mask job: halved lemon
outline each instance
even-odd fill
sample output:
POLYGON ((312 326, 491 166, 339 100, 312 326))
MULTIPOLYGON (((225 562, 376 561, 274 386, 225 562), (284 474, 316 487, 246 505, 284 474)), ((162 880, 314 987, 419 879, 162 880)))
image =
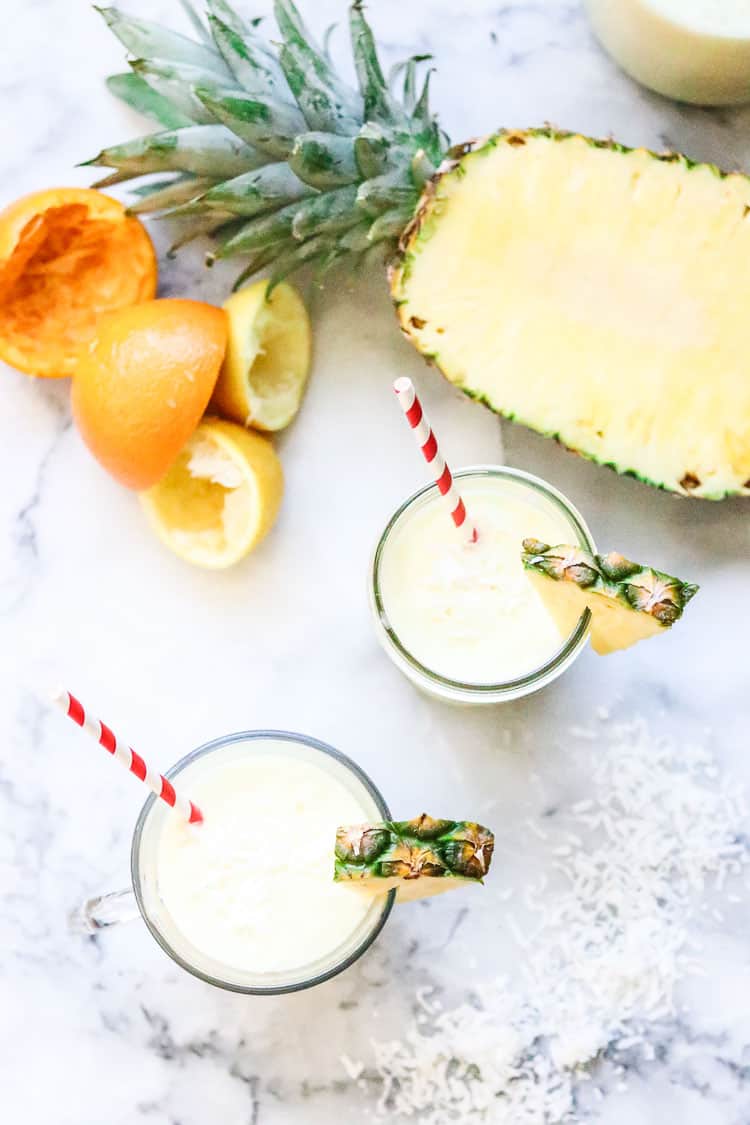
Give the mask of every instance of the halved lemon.
POLYGON ((140 494, 141 503, 158 536, 179 557, 200 567, 219 569, 231 566, 246 556, 264 538, 275 522, 283 492, 283 477, 281 465, 270 441, 231 422, 206 417, 200 424, 168 472, 155 486, 140 494))
POLYGON ((268 281, 262 280, 235 293, 224 304, 229 324, 229 340, 224 362, 214 391, 213 406, 218 413, 241 424, 267 431, 281 430, 291 422, 299 409, 309 372, 311 359, 311 328, 304 302, 295 287, 281 282, 268 295, 268 281))

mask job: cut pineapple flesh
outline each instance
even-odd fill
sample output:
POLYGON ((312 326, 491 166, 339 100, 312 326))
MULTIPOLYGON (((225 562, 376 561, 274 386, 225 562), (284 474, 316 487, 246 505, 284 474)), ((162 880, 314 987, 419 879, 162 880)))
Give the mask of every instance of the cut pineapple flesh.
POLYGON ((346 826, 337 829, 335 851, 334 879, 375 895, 383 894, 395 888, 398 902, 410 901, 441 893, 469 883, 481 883, 489 868, 494 846, 494 836, 489 830, 474 822, 441 820, 422 815, 410 821, 346 826))
POLYGON ((402 240, 402 259, 392 272, 392 288, 405 334, 461 389, 501 413, 558 440, 587 457, 681 494, 712 498, 750 491, 750 329, 743 298, 750 287, 750 181, 740 174, 722 175, 715 167, 546 130, 501 133, 456 159, 424 196, 420 211, 402 240))
POLYGON ((528 574, 564 637, 568 637, 587 608, 591 614, 591 644, 597 653, 604 655, 623 649, 669 628, 681 616, 687 602, 694 596, 698 587, 657 570, 634 563, 615 552, 602 556, 568 545, 551 546, 534 539, 526 539, 523 543, 522 559, 528 574))

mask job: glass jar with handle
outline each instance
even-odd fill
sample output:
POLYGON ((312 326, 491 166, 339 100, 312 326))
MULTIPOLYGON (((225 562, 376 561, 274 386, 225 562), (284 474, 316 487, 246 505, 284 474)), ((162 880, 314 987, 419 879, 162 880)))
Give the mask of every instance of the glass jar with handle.
POLYGON ((132 889, 100 895, 83 904, 72 917, 75 927, 91 933, 140 916, 159 945, 182 968, 212 985, 238 992, 259 995, 291 992, 317 985, 347 968, 369 948, 384 926, 394 903, 394 891, 375 898, 333 881, 333 853, 336 828, 341 824, 390 820, 388 807, 374 784, 354 762, 330 746, 309 736, 281 731, 258 730, 228 735, 203 745, 178 762, 165 776, 193 796, 205 815, 204 823, 188 824, 153 795, 146 800, 135 827, 131 850, 132 889))

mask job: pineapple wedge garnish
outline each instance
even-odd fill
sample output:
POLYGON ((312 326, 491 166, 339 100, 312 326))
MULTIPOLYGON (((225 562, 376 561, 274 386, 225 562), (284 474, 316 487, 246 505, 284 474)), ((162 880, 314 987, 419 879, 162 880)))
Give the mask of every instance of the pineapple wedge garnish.
POLYGON ((596 653, 606 654, 623 649, 669 628, 680 618, 687 603, 699 587, 649 567, 634 563, 615 552, 604 555, 594 555, 578 547, 567 545, 551 546, 535 539, 524 539, 522 561, 531 579, 563 634, 569 636, 586 608, 591 612, 591 644, 596 653))
POLYGON ((338 827, 336 837, 334 879, 378 895, 395 888, 400 903, 441 893, 469 883, 482 883, 490 865, 494 846, 494 835, 490 830, 474 822, 436 819, 424 814, 410 821, 378 823, 338 827))

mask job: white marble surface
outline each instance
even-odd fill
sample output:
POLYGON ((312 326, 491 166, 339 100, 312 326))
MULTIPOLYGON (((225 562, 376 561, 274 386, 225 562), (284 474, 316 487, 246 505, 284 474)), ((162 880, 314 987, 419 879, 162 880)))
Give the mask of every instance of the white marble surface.
MULTIPOLYGON (((423 475, 388 393, 389 380, 406 371, 419 381, 455 462, 497 459, 501 449, 497 423, 487 412, 453 395, 400 340, 379 275, 315 296, 316 365, 304 412, 280 444, 288 479, 286 505, 275 533, 248 564, 222 576, 193 571, 163 551, 147 529, 136 501, 94 465, 71 426, 67 385, 43 384, 4 370, 0 387, 0 619, 3 639, 0 762, 0 1077, 2 1117, 29 1125, 201 1125, 321 1125, 335 1115, 345 1125, 361 1122, 371 1102, 345 1078, 338 1056, 369 1057, 369 1038, 402 1028, 416 987, 433 981, 450 993, 476 992, 518 957, 501 938, 504 908, 498 892, 520 875, 509 857, 523 848, 523 818, 540 806, 528 776, 539 774, 551 804, 572 795, 565 730, 603 704, 619 716, 653 715, 674 737, 704 731, 729 777, 748 783, 747 582, 750 529, 747 505, 680 502, 597 468, 519 429, 505 427, 508 460, 550 478, 584 510, 600 544, 654 556, 704 587, 676 634, 602 662, 587 653, 563 681, 536 698, 483 713, 449 709, 418 696, 387 662, 370 631, 364 589, 368 550, 387 513, 423 475), (59 680, 78 692, 162 767, 207 738, 237 728, 271 726, 309 731, 357 757, 385 792, 395 812, 481 813, 491 799, 499 844, 491 888, 398 911, 373 952, 350 973, 308 994, 257 1001, 213 990, 173 967, 138 923, 87 941, 67 933, 66 912, 85 893, 126 883, 129 835, 141 798, 136 786, 45 705, 44 692, 59 680)), ((637 89, 598 50, 576 0, 476 0, 465 7, 445 0, 379 0, 370 13, 389 62, 411 51, 433 51, 439 62, 433 97, 454 140, 502 125, 548 121, 633 143, 674 146, 724 165, 750 167, 750 111, 711 112, 683 109, 637 89)), ((121 51, 85 0, 6 0, 0 61, 2 201, 47 184, 90 183, 88 170, 73 167, 103 145, 147 130, 104 92, 101 79, 121 66, 121 51)), ((608 1092, 595 1114, 610 1125, 676 1120, 694 1125, 745 1125, 750 1118, 750 1010, 747 892, 703 935, 702 976, 680 988, 680 1015, 655 1032, 655 1060, 635 1062, 625 1091, 601 1077, 608 1092)), ((164 266, 160 290, 221 300, 227 276, 203 271, 197 252, 164 266)), ((345 14, 343 0, 305 4, 320 27, 345 14)), ((179 20, 176 0, 138 0, 132 10, 179 20)))

